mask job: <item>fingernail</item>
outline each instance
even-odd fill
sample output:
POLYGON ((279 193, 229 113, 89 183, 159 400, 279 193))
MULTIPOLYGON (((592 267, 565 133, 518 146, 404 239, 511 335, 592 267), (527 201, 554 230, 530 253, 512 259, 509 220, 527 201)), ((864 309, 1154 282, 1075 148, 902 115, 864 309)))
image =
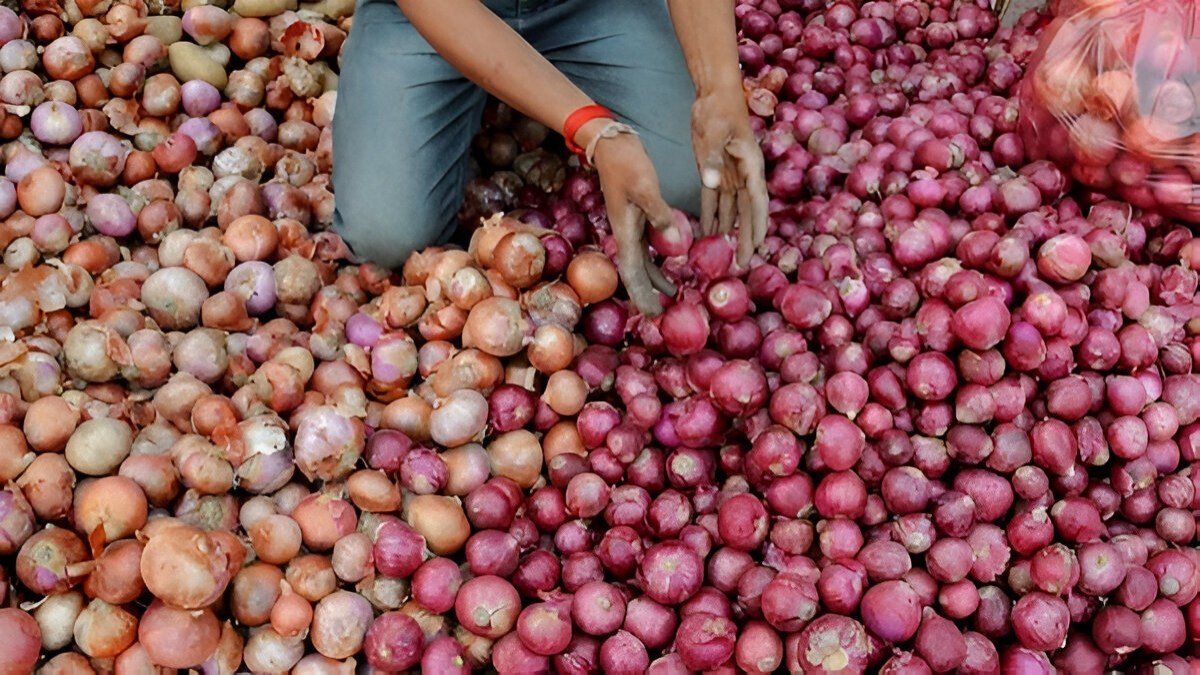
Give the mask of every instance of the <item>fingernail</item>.
POLYGON ((702 179, 705 187, 711 189, 716 189, 720 187, 721 179, 719 170, 710 168, 705 170, 704 170, 702 179))

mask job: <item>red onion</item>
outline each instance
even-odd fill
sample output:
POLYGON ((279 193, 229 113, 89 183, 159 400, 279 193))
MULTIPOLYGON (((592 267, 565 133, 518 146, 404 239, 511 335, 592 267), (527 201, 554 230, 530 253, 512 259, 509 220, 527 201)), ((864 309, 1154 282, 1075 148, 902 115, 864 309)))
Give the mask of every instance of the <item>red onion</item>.
POLYGON ((687 616, 681 621, 676 637, 676 648, 679 652, 684 666, 694 671, 715 669, 733 656, 736 638, 736 627, 730 619, 706 613, 698 613, 687 616))
POLYGON ((900 642, 907 640, 916 633, 920 623, 921 613, 917 595, 910 585, 903 581, 885 581, 870 588, 863 597, 861 606, 864 624, 874 634, 886 640, 900 642))
POLYGON ((650 598, 664 605, 676 605, 690 597, 700 588, 703 574, 701 561, 692 549, 680 542, 663 542, 653 546, 646 551, 638 575, 646 593, 650 598))
POLYGON ((460 623, 468 630, 481 637, 494 639, 507 633, 515 626, 521 607, 519 596, 510 583, 494 576, 480 576, 465 582, 460 589, 455 604, 456 615, 460 623))
POLYGON ((1065 602, 1055 597, 1039 592, 1033 592, 1020 598, 1014 606, 1012 612, 1013 629, 1017 637, 1026 648, 1038 651, 1047 651, 1058 648, 1065 640, 1069 623, 1069 613, 1065 602))
POLYGON ((401 611, 389 611, 376 617, 364 636, 363 647, 367 662, 374 668, 396 671, 410 668, 421 662, 423 642, 423 636, 417 621, 401 611))

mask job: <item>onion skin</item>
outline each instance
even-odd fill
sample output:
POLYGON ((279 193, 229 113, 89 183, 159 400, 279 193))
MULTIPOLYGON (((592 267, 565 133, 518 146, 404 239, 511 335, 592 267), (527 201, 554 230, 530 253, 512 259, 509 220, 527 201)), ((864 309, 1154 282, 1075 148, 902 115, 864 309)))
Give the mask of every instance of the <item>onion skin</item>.
POLYGON ((349 658, 358 652, 371 621, 372 615, 370 604, 361 595, 345 591, 337 591, 322 599, 314 609, 313 622, 310 636, 317 651, 328 658, 337 659, 349 658))
POLYGON ((470 525, 460 504, 452 498, 435 495, 418 495, 411 498, 406 505, 404 517, 405 521, 424 537, 429 548, 436 555, 451 555, 459 551, 466 542, 470 534, 470 525))
POLYGON ((66 185, 61 176, 52 167, 44 166, 33 170, 20 179, 17 185, 17 194, 18 202, 23 210, 28 214, 36 217, 46 215, 57 211, 61 208, 66 192, 66 185))
POLYGON ((132 480, 121 476, 104 476, 78 489, 74 502, 76 526, 92 537, 98 530, 103 537, 103 541, 110 543, 132 535, 146 523, 148 505, 142 489, 132 480))
POLYGON ((169 607, 156 600, 147 608, 138 625, 138 640, 144 647, 151 661, 157 665, 170 668, 190 668, 198 665, 208 658, 216 649, 220 638, 220 626, 213 612, 208 608, 197 611, 188 611, 169 607))
POLYGON ((219 598, 229 581, 228 557, 208 534, 196 528, 180 524, 171 526, 149 539, 141 557, 142 575, 150 592, 171 606, 187 610, 197 610, 209 606, 219 598))
POLYGON ((0 626, 4 627, 4 633, 8 638, 8 646, 4 659, 0 664, 13 672, 31 672, 38 660, 42 641, 41 632, 35 620, 28 613, 16 608, 1 608, 0 613, 0 626))
POLYGON ((301 421, 296 433, 295 451, 298 468, 308 476, 329 480, 344 478, 358 460, 365 446, 365 430, 360 420, 342 415, 332 407, 316 408, 301 421))
POLYGON ((528 330, 527 323, 519 304, 509 299, 495 297, 484 300, 474 305, 468 315, 463 330, 463 344, 467 347, 476 347, 494 356, 505 357, 515 355, 524 345, 525 335, 528 330))

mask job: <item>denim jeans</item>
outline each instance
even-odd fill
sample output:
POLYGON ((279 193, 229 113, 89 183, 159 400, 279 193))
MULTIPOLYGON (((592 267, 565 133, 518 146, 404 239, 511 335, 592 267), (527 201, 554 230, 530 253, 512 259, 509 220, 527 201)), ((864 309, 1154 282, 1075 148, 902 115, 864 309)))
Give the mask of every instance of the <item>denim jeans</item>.
MULTIPOLYGON (((466 182, 471 141, 479 127, 487 94, 462 76, 421 37, 392 0, 360 0, 343 53, 334 130, 334 227, 357 257, 396 269, 412 251, 445 242, 453 233, 466 182)), ((656 169, 665 201, 690 212, 698 210, 700 186, 690 135, 690 110, 695 92, 663 0, 484 0, 486 4, 580 88, 637 130, 656 169)))

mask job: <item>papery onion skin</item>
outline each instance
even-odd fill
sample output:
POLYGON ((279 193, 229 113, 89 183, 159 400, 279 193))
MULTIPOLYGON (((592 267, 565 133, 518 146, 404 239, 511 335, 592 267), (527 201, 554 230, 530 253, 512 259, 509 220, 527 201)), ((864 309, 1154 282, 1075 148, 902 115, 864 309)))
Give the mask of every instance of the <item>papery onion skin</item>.
POLYGON ((466 323, 463 328, 463 342, 465 347, 476 347, 494 356, 503 357, 515 355, 524 345, 528 326, 519 303, 505 298, 492 297, 475 304, 468 315, 466 323))
POLYGON ((297 429, 294 451, 298 468, 308 477, 326 480, 337 480, 347 476, 365 448, 365 428, 359 419, 346 416, 330 406, 323 406, 312 411, 304 417, 297 429))

